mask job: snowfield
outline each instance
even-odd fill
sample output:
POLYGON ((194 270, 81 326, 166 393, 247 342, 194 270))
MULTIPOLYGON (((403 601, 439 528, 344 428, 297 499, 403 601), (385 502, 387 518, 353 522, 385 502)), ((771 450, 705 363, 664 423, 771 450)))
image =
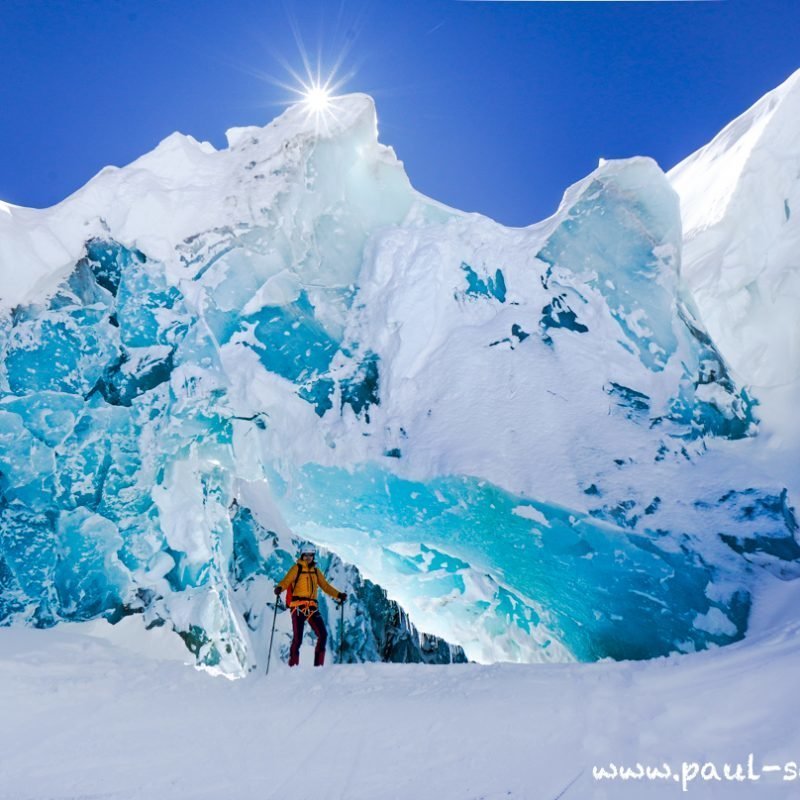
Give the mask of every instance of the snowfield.
MULTIPOLYGON (((269 677, 254 673, 238 682, 215 678, 182 664, 186 652, 177 637, 163 629, 146 632, 135 617, 115 627, 99 621, 49 630, 0 629, 0 800, 267 800, 285 798, 300 800, 581 800, 588 798, 797 798, 800 787, 792 762, 800 762, 800 697, 795 689, 800 643, 800 622, 785 624, 756 639, 702 653, 638 662, 603 662, 591 664, 419 666, 379 664, 309 667, 310 647, 304 649, 299 670, 274 661, 269 677), (592 769, 612 763, 673 768, 679 777, 662 780, 595 780, 592 769), (742 765, 743 781, 724 780, 724 763, 742 765), (700 768, 710 774, 709 763, 719 772, 720 780, 703 780, 700 768), (747 774, 749 753, 753 758, 754 781, 747 774), (780 773, 762 770, 779 764, 780 773)), ((798 600, 796 586, 783 597, 787 610, 798 600)))

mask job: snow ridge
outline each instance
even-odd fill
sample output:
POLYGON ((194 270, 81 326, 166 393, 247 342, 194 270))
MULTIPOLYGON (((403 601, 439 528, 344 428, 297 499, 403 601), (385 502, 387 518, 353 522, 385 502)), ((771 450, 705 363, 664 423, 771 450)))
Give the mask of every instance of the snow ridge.
POLYGON ((739 379, 751 388, 762 403, 760 413, 765 433, 772 437, 773 456, 779 458, 782 469, 797 473, 800 427, 795 409, 800 383, 800 255, 800 70, 723 129, 710 143, 670 170, 668 178, 680 196, 684 236, 683 258, 681 271, 712 338, 739 379))

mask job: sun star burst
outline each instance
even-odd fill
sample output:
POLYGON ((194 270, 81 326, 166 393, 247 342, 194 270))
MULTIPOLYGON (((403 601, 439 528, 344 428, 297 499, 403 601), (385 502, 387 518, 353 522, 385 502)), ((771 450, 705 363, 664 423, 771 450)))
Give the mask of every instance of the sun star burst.
POLYGON ((310 111, 317 113, 323 113, 330 107, 332 99, 329 91, 326 86, 316 85, 312 85, 304 89, 304 102, 310 111))

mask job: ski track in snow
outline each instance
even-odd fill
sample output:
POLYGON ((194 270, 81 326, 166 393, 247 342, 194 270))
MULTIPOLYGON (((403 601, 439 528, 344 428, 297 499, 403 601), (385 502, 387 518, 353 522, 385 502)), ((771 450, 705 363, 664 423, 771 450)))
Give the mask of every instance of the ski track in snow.
POLYGON ((682 761, 742 762, 753 751, 757 764, 800 761, 800 699, 793 688, 800 649, 799 624, 720 650, 647 662, 603 662, 592 664, 430 666, 367 664, 311 668, 312 649, 306 644, 298 671, 278 662, 269 677, 254 674, 240 682, 212 677, 183 665, 180 652, 149 658, 103 639, 99 625, 45 630, 0 629, 0 800, 277 800, 284 797, 299 800, 539 800, 597 798, 797 798, 797 784, 766 773, 758 783, 690 782, 685 796, 677 782, 594 781, 591 766, 615 762, 679 768, 682 761))

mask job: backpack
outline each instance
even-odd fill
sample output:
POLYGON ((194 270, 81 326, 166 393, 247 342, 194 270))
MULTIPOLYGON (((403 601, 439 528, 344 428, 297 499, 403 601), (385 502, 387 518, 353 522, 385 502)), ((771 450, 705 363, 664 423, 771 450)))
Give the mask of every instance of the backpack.
MULTIPOLYGON (((303 573, 302 565, 298 565, 298 571, 295 579, 292 585, 287 588, 285 603, 287 608, 289 608, 293 598, 293 593, 301 576, 303 573)), ((316 576, 318 569, 315 564, 309 572, 313 571, 314 575, 316 576)), ((318 577, 317 582, 318 584, 318 577)))

